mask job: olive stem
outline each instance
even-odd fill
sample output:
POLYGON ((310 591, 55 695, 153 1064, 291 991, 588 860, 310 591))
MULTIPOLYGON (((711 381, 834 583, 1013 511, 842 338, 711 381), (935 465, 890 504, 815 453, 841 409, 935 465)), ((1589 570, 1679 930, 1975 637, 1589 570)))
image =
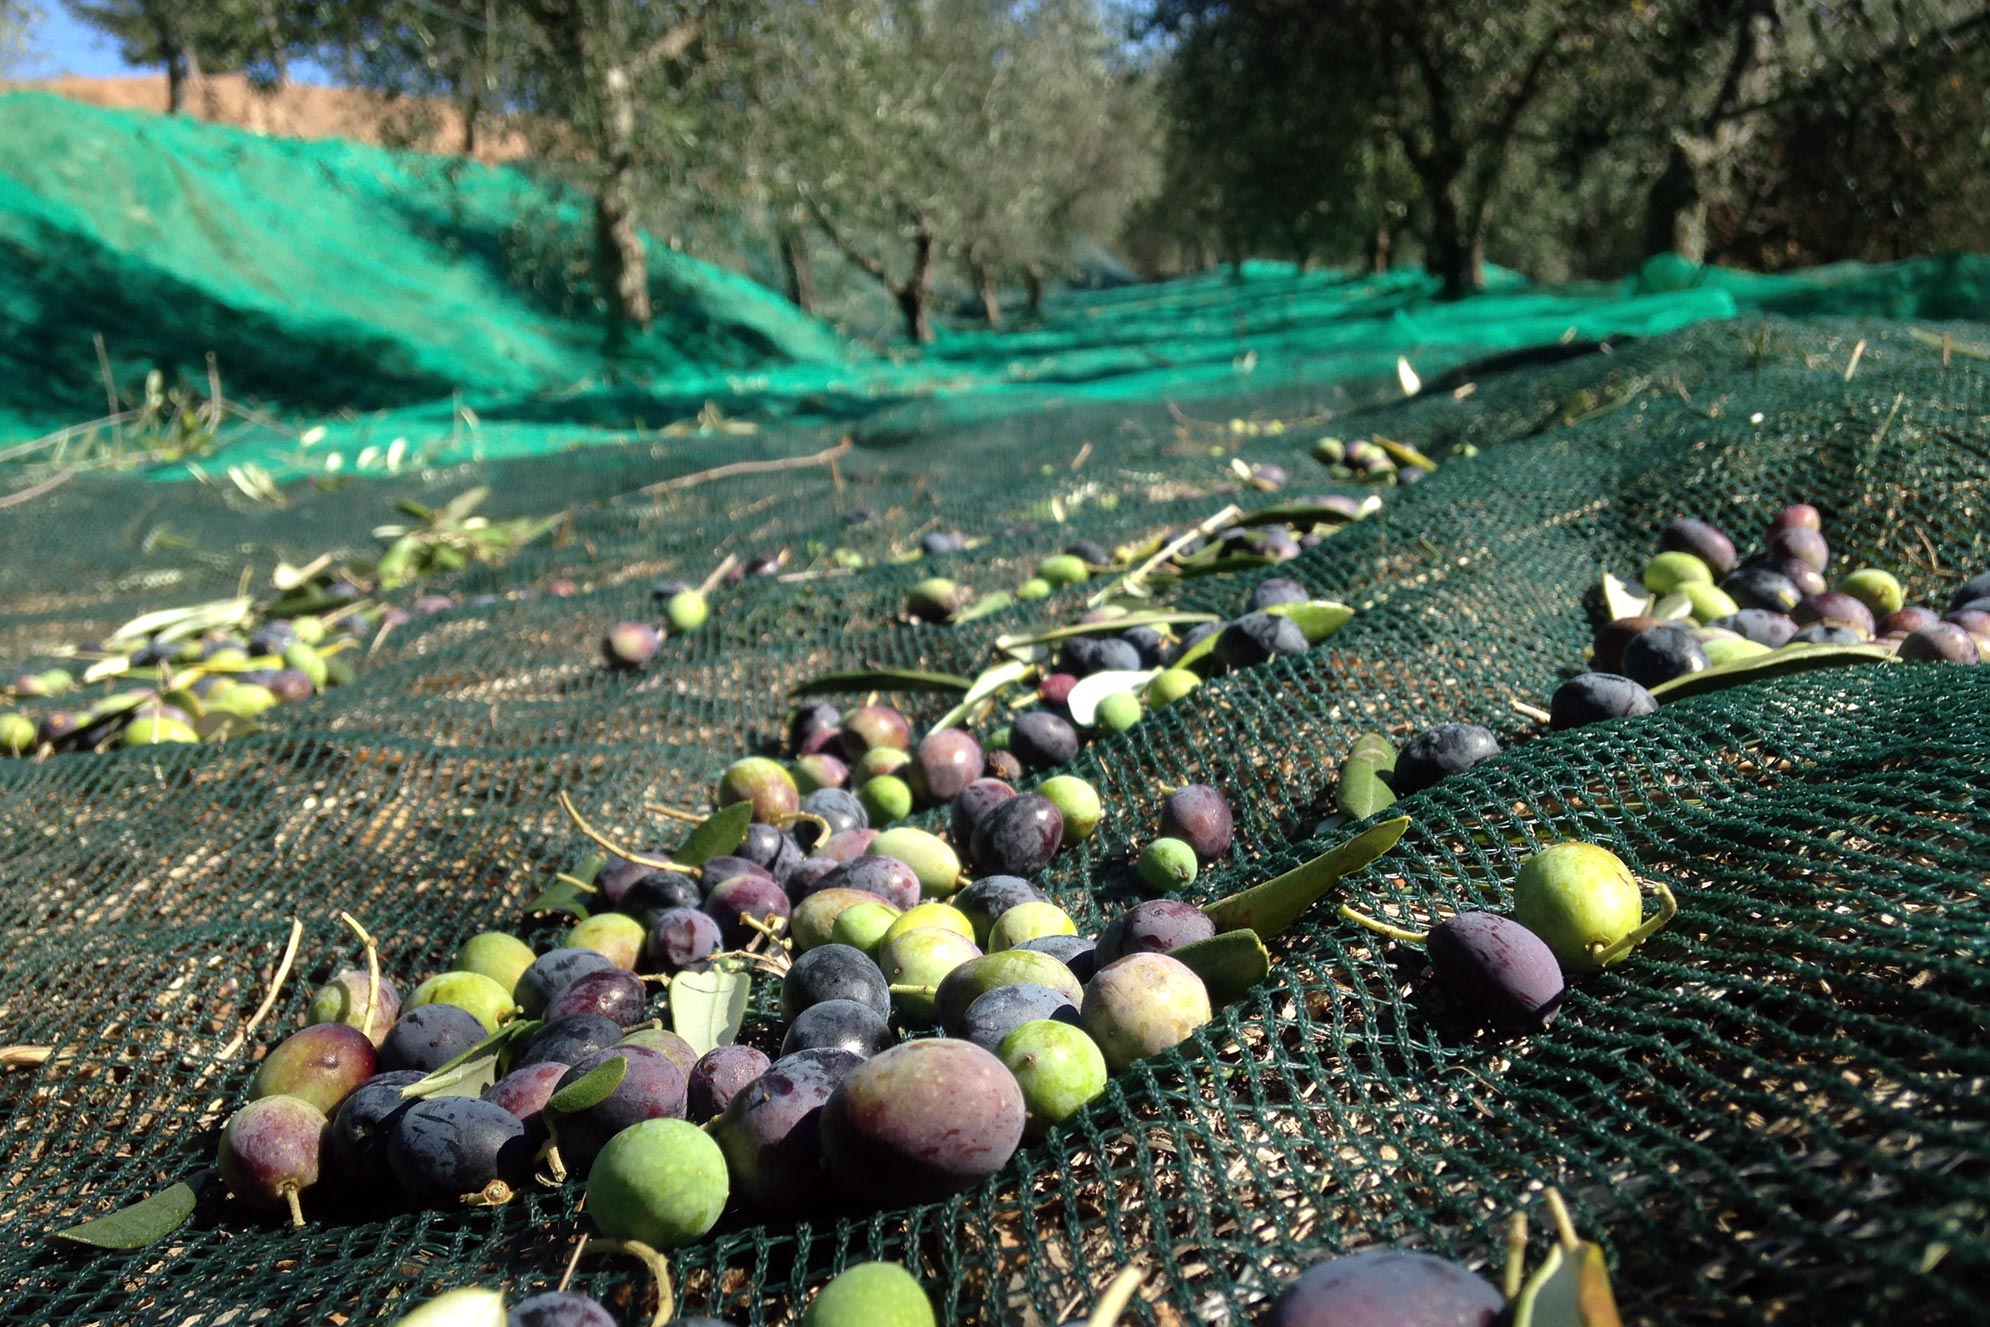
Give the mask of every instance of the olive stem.
POLYGON ((1525 1277, 1526 1246, 1528 1237, 1528 1222, 1524 1212, 1516 1212, 1509 1222, 1504 1270, 1503 1294, 1510 1301, 1516 1299, 1523 1288, 1525 1277))
POLYGON ((1601 950, 1595 957, 1599 966, 1608 964, 1637 946, 1668 924, 1678 912, 1676 899, 1669 887, 1660 881, 1651 883, 1660 900, 1661 907, 1659 912, 1613 944, 1601 950))
POLYGON ((820 827, 820 838, 818 842, 831 836, 834 832, 833 828, 825 818, 812 813, 800 812, 793 816, 789 823, 790 830, 796 824, 803 822, 808 822, 820 827))
POLYGON ((599 892, 599 887, 570 874, 564 873, 556 873, 555 877, 557 881, 565 883, 584 892, 592 894, 599 892))
POLYGON ((1360 912, 1349 905, 1343 904, 1338 911, 1342 917, 1378 934, 1406 943, 1422 944, 1427 941, 1429 933, 1412 931, 1396 927, 1360 912))
POLYGON ((589 1236, 583 1235, 578 1242, 560 1280, 555 1288, 557 1292, 565 1292, 570 1284, 579 1262, 589 1242, 589 1236))
POLYGON ((935 996, 938 987, 931 985, 921 985, 893 984, 888 987, 888 992, 892 995, 900 995, 935 996))
POLYGON ((1567 1208, 1557 1189, 1551 1186, 1544 1190, 1544 1197, 1556 1225, 1558 1239, 1565 1253, 1573 1253, 1581 1243, 1567 1208))
POLYGON ((374 939, 356 918, 349 911, 341 911, 340 918, 358 936, 365 950, 369 976, 368 996, 360 1027, 362 1034, 371 1037, 374 1014, 377 1008, 380 985, 380 976, 377 945, 374 939))
POLYGON ((293 1229, 301 1229, 307 1224, 301 1208, 298 1187, 293 1184, 286 1184, 280 1189, 289 1208, 293 1229))
POLYGON ((645 809, 668 818, 695 824, 703 822, 706 817, 690 812, 658 803, 645 802, 645 809))
POLYGON ((237 1053, 273 1008, 295 960, 304 932, 302 920, 292 919, 290 937, 273 977, 271 987, 264 1000, 246 1024, 222 1050, 217 1058, 224 1061, 237 1053))
POLYGON ((662 1327, 676 1316, 676 1303, 673 1281, 667 1260, 655 1249, 638 1241, 609 1239, 594 1237, 585 1241, 585 1248, 624 1253, 644 1263, 655 1281, 658 1295, 658 1308, 651 1320, 651 1327, 662 1327))
POLYGON ((739 560, 737 554, 728 554, 725 558, 701 584, 696 591, 700 597, 709 596, 733 568, 738 565, 739 560))
POLYGON ((584 836, 610 852, 636 864, 686 874, 695 880, 703 878, 700 868, 664 859, 651 857, 632 851, 608 838, 590 824, 579 812, 566 792, 558 793, 558 802, 565 813, 584 836))
POLYGON ((1118 1320, 1148 1274, 1136 1261, 1123 1268, 1108 1285, 1086 1322, 1086 1327, 1112 1327, 1118 1320))

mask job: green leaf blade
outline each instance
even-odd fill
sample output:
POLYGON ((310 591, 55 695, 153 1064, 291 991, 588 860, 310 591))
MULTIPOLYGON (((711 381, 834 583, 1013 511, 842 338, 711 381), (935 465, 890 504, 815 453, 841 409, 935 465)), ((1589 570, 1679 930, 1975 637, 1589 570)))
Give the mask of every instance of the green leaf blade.
POLYGON ((1396 794, 1384 776, 1393 772, 1398 754, 1385 734, 1370 732, 1358 736, 1341 768, 1336 786, 1335 801, 1336 809, 1351 820, 1364 820, 1386 809, 1396 801, 1396 794))
POLYGON ((744 1022, 751 981, 747 973, 714 968, 704 972, 680 972, 672 978, 669 989, 669 1001, 673 1030, 690 1044, 694 1052, 701 1056, 718 1045, 731 1044, 744 1022))
POLYGON ((576 1081, 557 1091, 547 1100, 544 1110, 557 1115, 570 1115, 585 1111, 605 1100, 619 1087, 628 1072, 627 1056, 614 1056, 605 1060, 576 1081))
POLYGON ((1652 696, 1662 702, 1709 693, 1731 686, 1828 667, 1893 661, 1895 654, 1889 646, 1871 644, 1810 644, 1785 646, 1774 651, 1676 677, 1650 689, 1652 696))
POLYGON ((1237 930, 1251 930, 1267 941, 1292 926, 1343 877, 1374 862, 1393 848, 1409 827, 1409 817, 1400 817, 1372 827, 1330 851, 1274 879, 1205 906, 1203 910, 1215 924, 1219 934, 1237 930))
POLYGON ((103 1250, 129 1250, 143 1247, 167 1236, 184 1224, 194 1210, 200 1185, 207 1176, 203 1173, 109 1214, 49 1233, 47 1238, 53 1241, 103 1250))
POLYGON ((1172 951, 1171 956, 1191 968, 1203 982, 1213 1005, 1220 1008, 1241 1000, 1270 974, 1271 960, 1261 938, 1251 929, 1239 929, 1188 944, 1172 951))
POLYGON ((679 850, 672 855, 673 860, 688 866, 701 866, 712 858, 732 853, 744 840, 751 823, 753 807, 749 802, 739 802, 722 808, 699 824, 679 850))
POLYGON ((920 692, 927 691, 967 691, 973 685, 973 679, 953 674, 880 668, 842 671, 826 673, 792 687, 789 692, 791 698, 856 691, 889 690, 920 692))

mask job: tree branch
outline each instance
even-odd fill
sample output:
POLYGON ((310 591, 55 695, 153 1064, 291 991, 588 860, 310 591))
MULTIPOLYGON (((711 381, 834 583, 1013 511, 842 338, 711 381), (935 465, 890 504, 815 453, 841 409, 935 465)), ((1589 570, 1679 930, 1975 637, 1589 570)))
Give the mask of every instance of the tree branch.
POLYGON ((657 40, 622 62, 624 69, 633 77, 643 73, 660 63, 674 62, 685 53, 702 32, 703 17, 694 17, 669 30, 657 40))
POLYGON ((898 290, 898 285, 883 262, 858 250, 845 237, 818 201, 805 193, 803 201, 817 225, 836 248, 851 262, 893 291, 898 290))

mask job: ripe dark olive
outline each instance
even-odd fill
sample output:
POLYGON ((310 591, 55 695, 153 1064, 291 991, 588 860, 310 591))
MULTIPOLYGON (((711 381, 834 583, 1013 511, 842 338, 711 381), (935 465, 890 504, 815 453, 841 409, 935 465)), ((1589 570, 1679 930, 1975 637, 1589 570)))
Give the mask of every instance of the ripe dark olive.
POLYGON ((1431 929, 1426 942, 1433 975, 1453 996, 1460 1010, 1479 1024, 1514 1032, 1537 1031, 1551 1025, 1558 1016, 1566 989, 1562 970, 1552 951, 1539 937, 1512 919, 1488 912, 1466 912, 1457 915, 1431 929))

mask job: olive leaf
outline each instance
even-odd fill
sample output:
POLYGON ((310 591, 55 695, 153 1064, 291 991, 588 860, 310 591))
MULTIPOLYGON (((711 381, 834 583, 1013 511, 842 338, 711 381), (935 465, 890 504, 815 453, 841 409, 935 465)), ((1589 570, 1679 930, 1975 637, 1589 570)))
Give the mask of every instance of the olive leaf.
POLYGON ((700 823, 678 850, 670 856, 680 864, 696 867, 715 857, 731 854, 744 840, 752 820, 753 806, 748 802, 738 802, 721 809, 700 823))
POLYGON ((1274 879, 1205 906, 1203 910, 1212 920, 1219 934, 1244 928, 1255 932, 1260 938, 1271 939, 1292 925, 1341 878, 1372 863, 1393 848, 1410 825, 1409 817, 1399 817, 1372 827, 1330 851, 1274 879))
POLYGON ((1011 606, 1015 602, 1013 594, 1007 591, 997 591, 984 596, 973 604, 953 616, 952 621, 956 625, 966 623, 1002 610, 1011 606))
POLYGON ((1020 680, 1028 672, 1031 665, 1027 661, 1012 659, 993 665, 977 676, 962 701, 933 724, 932 732, 956 725, 984 700, 1020 680))
POLYGON ((714 969, 702 972, 680 972, 672 978, 669 988, 669 1001, 673 1030, 701 1056, 718 1045, 731 1044, 743 1023, 752 980, 745 972, 714 969))
POLYGON ((1512 1304, 1511 1327, 1621 1327, 1621 1319, 1616 1306, 1602 1249, 1594 1243, 1583 1241, 1566 1250, 1559 1244, 1553 1246, 1512 1304))
POLYGON ((1189 967, 1203 982, 1212 1004, 1219 1008, 1237 1002, 1270 974, 1270 957, 1261 938, 1251 929, 1239 929, 1188 944, 1172 951, 1171 956, 1189 967))
POLYGON ((1626 582, 1612 574, 1605 572, 1601 582, 1601 593, 1606 614, 1611 621, 1645 615, 1654 602, 1652 596, 1639 594, 1626 582))
POLYGON ((1351 513, 1320 502, 1298 501, 1278 504, 1247 513, 1235 523, 1246 528, 1271 524, 1290 525, 1304 523, 1315 524, 1342 524, 1358 520, 1380 508, 1380 500, 1369 494, 1356 512, 1351 513))
POLYGON ((1378 813, 1394 803, 1397 796, 1384 776, 1393 772, 1398 755, 1385 734, 1370 732, 1358 736, 1340 770, 1335 793, 1335 808, 1351 820, 1362 820, 1378 813))
POLYGON ((404 1089, 400 1095, 407 1098, 478 1095, 495 1082, 502 1050, 513 1040, 528 1037, 543 1025, 537 1020, 516 1019, 404 1089))
POLYGON ((50 1240, 108 1250, 131 1250, 153 1243, 178 1229, 194 1211, 199 1190, 212 1173, 204 1170, 164 1190, 106 1215, 48 1234, 50 1240))
POLYGON ((792 687, 789 692, 790 697, 799 697, 844 692, 878 690, 916 691, 965 691, 971 687, 972 679, 953 674, 898 669, 874 668, 825 673, 792 687))
POLYGON ((1412 445, 1372 433, 1370 439, 1400 465, 1407 465, 1429 472, 1436 472, 1438 464, 1412 445))
POLYGON ((591 895, 580 885, 592 885, 606 859, 602 854, 595 854, 587 858, 565 878, 559 878, 524 906, 524 912, 528 915, 550 912, 566 913, 584 921, 589 916, 591 895))
POLYGON ((605 1060, 576 1081, 556 1091, 545 1103, 544 1111, 559 1115, 570 1115, 585 1111, 605 1100, 619 1087, 627 1073, 628 1057, 618 1055, 605 1060))
POLYGON ((1132 613, 1104 621, 1073 624, 1022 637, 999 636, 994 644, 999 651, 1014 647, 1047 644, 1078 636, 1102 634, 1116 634, 1134 627, 1215 622, 1223 619, 1211 613, 1150 611, 1132 613))
POLYGON ((1351 607, 1333 601, 1315 600, 1310 601, 1272 605, 1266 611, 1290 619, 1300 626, 1309 646, 1318 644, 1350 621, 1355 614, 1351 607))
POLYGON ((1221 631, 1210 633, 1178 655, 1170 664, 1170 668, 1185 669, 1207 676, 1219 670, 1219 665, 1214 656, 1217 642, 1221 635, 1221 631))
POLYGON ((1136 670, 1104 670, 1090 674, 1071 688, 1066 704, 1073 721, 1084 728, 1096 724, 1098 706, 1109 696, 1124 692, 1139 693, 1160 670, 1156 669, 1136 670))
POLYGON ((1764 655, 1758 655, 1677 677, 1651 688, 1651 695, 1662 702, 1705 693, 1748 682, 1826 667, 1888 661, 1895 657, 1891 647, 1875 644, 1804 644, 1785 646, 1764 655))

